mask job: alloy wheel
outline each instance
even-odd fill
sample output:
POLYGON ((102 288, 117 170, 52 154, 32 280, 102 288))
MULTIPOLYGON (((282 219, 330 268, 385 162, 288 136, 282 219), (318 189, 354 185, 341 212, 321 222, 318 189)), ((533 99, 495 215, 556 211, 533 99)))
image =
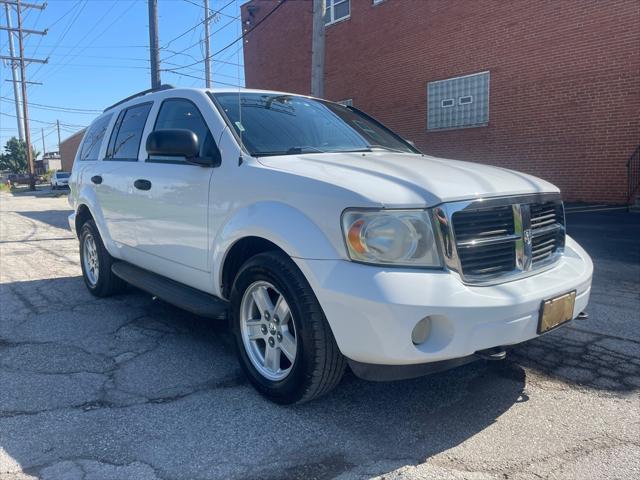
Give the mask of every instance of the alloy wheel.
POLYGON ((283 380, 291 371, 296 359, 298 347, 296 331, 290 309, 285 298, 271 283, 264 281, 256 281, 245 290, 241 303, 240 312, 241 334, 244 347, 251 362, 261 375, 270 380, 275 381, 283 380))
POLYGON ((99 276, 99 262, 95 240, 92 234, 87 234, 84 239, 83 244, 83 261, 85 274, 89 283, 92 287, 96 286, 99 276))

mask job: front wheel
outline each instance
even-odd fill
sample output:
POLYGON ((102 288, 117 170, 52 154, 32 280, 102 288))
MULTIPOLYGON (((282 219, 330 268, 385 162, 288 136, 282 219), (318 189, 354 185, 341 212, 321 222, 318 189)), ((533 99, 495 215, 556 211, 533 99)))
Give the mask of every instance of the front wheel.
POLYGON ((269 399, 280 404, 303 403, 329 392, 340 382, 347 362, 340 352, 324 314, 310 286, 295 264, 284 254, 277 252, 266 252, 257 255, 246 262, 235 279, 231 294, 232 324, 241 365, 254 387, 269 399))
POLYGON ((80 260, 84 281, 90 293, 98 297, 105 297, 122 291, 126 285, 125 282, 115 275, 111 270, 113 259, 104 246, 96 226, 93 220, 88 220, 82 225, 79 236, 80 244, 80 260))

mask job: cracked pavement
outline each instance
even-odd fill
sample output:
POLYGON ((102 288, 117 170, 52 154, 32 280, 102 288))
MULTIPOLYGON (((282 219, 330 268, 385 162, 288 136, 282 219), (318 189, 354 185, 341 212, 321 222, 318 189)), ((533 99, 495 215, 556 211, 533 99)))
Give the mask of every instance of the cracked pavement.
POLYGON ((237 363, 231 338, 223 326, 197 317, 134 290, 109 299, 94 299, 83 286, 78 259, 78 244, 66 225, 68 209, 65 196, 0 193, 0 480, 47 479, 287 479, 414 479, 640 478, 640 216, 618 211, 567 214, 568 230, 593 256, 596 269, 588 320, 574 323, 514 349, 505 362, 479 362, 429 377, 395 383, 367 383, 348 374, 333 393, 307 405, 286 408, 267 402, 246 383, 237 363))

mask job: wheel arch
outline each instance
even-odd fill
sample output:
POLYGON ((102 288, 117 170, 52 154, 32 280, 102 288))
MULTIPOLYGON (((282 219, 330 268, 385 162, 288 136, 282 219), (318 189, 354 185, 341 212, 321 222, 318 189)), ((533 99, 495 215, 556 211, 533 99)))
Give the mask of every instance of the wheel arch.
POLYGON ((242 265, 249 259, 258 254, 269 251, 279 251, 288 256, 287 252, 273 242, 262 237, 252 235, 240 238, 230 246, 223 260, 220 278, 220 288, 222 296, 226 299, 229 298, 233 282, 242 265))
POLYGON ((328 233, 302 211, 290 205, 280 202, 266 201, 251 204, 240 209, 227 219, 212 242, 213 261, 212 276, 215 294, 227 299, 232 279, 229 272, 237 272, 239 257, 243 262, 250 257, 246 254, 254 254, 269 250, 279 250, 291 258, 337 259, 342 257, 335 242, 331 240, 332 235, 328 233), (230 258, 232 263, 227 263, 230 258))
POLYGON ((87 205, 83 203, 84 204, 80 204, 76 210, 75 219, 75 226, 76 236, 80 237, 80 230, 82 226, 87 220, 91 219, 95 221, 90 209, 87 205))
POLYGON ((81 226, 89 219, 93 220, 96 225, 102 241, 109 254, 117 258, 117 249, 109 233, 100 211, 89 196, 89 198, 84 198, 79 201, 75 210, 75 224, 76 234, 79 239, 81 226))

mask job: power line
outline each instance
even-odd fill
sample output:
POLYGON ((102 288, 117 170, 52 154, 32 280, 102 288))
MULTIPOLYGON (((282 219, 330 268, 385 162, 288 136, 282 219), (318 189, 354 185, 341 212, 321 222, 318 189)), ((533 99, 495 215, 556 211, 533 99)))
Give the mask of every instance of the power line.
POLYGON ((96 22, 92 28, 77 42, 81 48, 78 52, 71 51, 66 55, 70 57, 68 62, 59 64, 57 68, 48 74, 53 75, 57 73, 67 65, 72 60, 76 58, 95 42, 118 21, 126 14, 128 13, 135 4, 134 0, 131 1, 131 2, 119 16, 115 17, 111 23, 110 23, 86 45, 82 45, 82 43, 94 30, 103 19, 108 18, 110 12, 112 11, 116 4, 114 3, 98 22, 96 22))
POLYGON ((285 4, 287 0, 281 0, 276 6, 259 21, 250 29, 246 31, 240 36, 228 44, 224 47, 210 55, 209 57, 181 67, 177 67, 169 69, 164 69, 164 71, 170 72, 174 72, 183 68, 187 68, 205 61, 208 60, 231 47, 239 41, 243 39, 252 32, 264 22, 273 14, 283 5, 285 4))
MULTIPOLYGON (((107 49, 124 48, 142 48, 149 49, 149 45, 100 45, 98 46, 87 46, 84 48, 97 49, 102 49, 109 48, 107 49)), ((41 45, 46 48, 55 46, 58 48, 74 49, 78 48, 78 45, 41 45)))
MULTIPOLYGON (((214 12, 211 8, 212 13, 211 15, 207 14, 204 19, 177 36, 168 41, 164 46, 160 47, 161 50, 166 48, 172 43, 195 29, 209 20, 215 15, 221 13, 221 9, 222 11, 236 1, 232 0, 219 9, 214 12)), ((198 4, 192 3, 194 5, 198 4)), ((202 6, 199 7, 202 8, 202 6)))
MULTIPOLYGON (((69 23, 56 44, 55 43, 53 47, 50 51, 48 56, 51 56, 56 50, 59 42, 63 40, 66 36, 75 22, 76 22, 78 18, 87 4, 87 0, 85 2, 76 14, 69 23)), ((52 28, 64 18, 79 5, 83 0, 79 0, 77 1, 71 8, 55 21, 52 24, 49 28, 52 28)), ((37 68, 33 75, 34 79, 40 71, 43 65, 37 68)))
MULTIPOLYGON (((205 78, 200 76, 197 76, 189 74, 182 72, 170 71, 166 71, 169 73, 180 76, 183 76, 195 79, 201 80, 205 80, 205 78)), ((236 84, 229 83, 216 80, 212 83, 215 83, 226 86, 236 87, 240 88, 244 88, 246 87, 236 84)))
MULTIPOLYGON (((190 0, 182 0, 185 2, 198 7, 198 8, 202 8, 204 6, 203 5, 196 3, 190 0)), ((231 16, 220 11, 218 11, 219 14, 223 16, 227 16, 227 17, 231 18, 231 16)), ((223 10, 227 6, 229 5, 226 5, 220 9, 218 10, 223 10)), ((236 1, 234 0, 233 1, 228 4, 230 4, 236 1)))
MULTIPOLYGON (((38 49, 44 37, 45 36, 40 35, 39 38, 38 42, 35 49, 32 54, 32 56, 36 56, 38 49)), ((44 9, 40 9, 36 18, 34 25, 37 26, 44 9)), ((29 39, 30 38, 27 38, 27 44, 29 39)), ((32 11, 30 10, 27 12, 29 13, 32 11)))
MULTIPOLYGON (((54 125, 57 123, 55 122, 46 121, 30 118, 29 121, 47 125, 54 125)), ((63 125, 71 127, 85 128, 88 125, 84 125, 70 124, 60 123, 60 125, 63 125)), ((15 115, 7 114, 9 113, 0 112, 0 115, 7 116, 7 117, 16 118, 16 116, 15 115)))
MULTIPOLYGON (((181 54, 202 43, 202 40, 197 41, 199 42, 194 43, 183 49, 163 59, 166 60, 173 57, 173 56, 181 54)), ((210 37, 214 35, 230 25, 236 20, 240 18, 237 15, 228 22, 210 34, 210 37)), ((203 59, 195 63, 200 63, 206 60, 203 59)))
MULTIPOLYGON (((72 113, 102 113, 102 110, 94 109, 86 109, 70 107, 62 107, 36 103, 30 101, 28 105, 42 109, 72 113)), ((0 96, 0 99, 7 102, 13 102, 13 100, 7 97, 0 96)))

